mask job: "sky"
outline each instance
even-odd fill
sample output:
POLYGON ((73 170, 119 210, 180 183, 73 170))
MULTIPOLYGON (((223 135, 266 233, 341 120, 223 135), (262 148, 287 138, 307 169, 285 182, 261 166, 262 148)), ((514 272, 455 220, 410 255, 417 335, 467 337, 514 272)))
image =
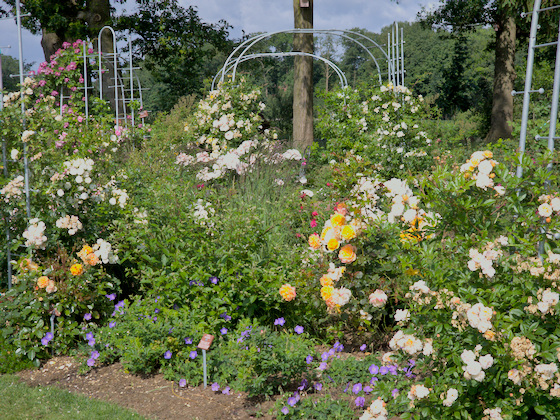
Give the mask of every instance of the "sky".
MULTIPOLYGON (((339 29, 364 28, 372 32, 380 32, 381 28, 395 21, 414 21, 422 6, 431 7, 438 4, 438 0, 401 0, 397 2, 390 0, 314 0, 314 29, 339 29)), ((293 0, 200 0, 196 1, 178 0, 182 7, 195 6, 201 19, 208 23, 216 23, 223 18, 234 28, 230 30, 230 38, 239 38, 244 34, 256 32, 270 32, 293 28, 293 0)), ((0 20, 0 52, 19 58, 17 26, 13 20, 0 20), (4 48, 11 45, 10 49, 4 48)), ((44 60, 39 36, 32 35, 29 31, 22 29, 23 58, 27 62, 35 62, 34 69, 44 60)), ((131 11, 134 6, 134 1, 128 0, 126 5, 118 7, 131 11)))

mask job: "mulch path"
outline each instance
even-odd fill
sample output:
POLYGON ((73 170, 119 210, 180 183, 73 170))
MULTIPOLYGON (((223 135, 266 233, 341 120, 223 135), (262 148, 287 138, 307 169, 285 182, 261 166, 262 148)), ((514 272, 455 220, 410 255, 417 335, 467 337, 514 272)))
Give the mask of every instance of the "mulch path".
POLYGON ((39 370, 18 371, 17 375, 29 386, 53 386, 90 397, 120 405, 151 419, 164 420, 192 419, 203 420, 226 419, 244 420, 257 418, 268 419, 273 418, 268 412, 273 405, 273 400, 256 403, 248 398, 244 393, 233 392, 229 395, 203 388, 204 386, 180 388, 174 383, 163 378, 161 374, 143 377, 126 373, 119 363, 96 368, 84 375, 78 375, 80 363, 70 357, 57 357, 48 361, 39 370))

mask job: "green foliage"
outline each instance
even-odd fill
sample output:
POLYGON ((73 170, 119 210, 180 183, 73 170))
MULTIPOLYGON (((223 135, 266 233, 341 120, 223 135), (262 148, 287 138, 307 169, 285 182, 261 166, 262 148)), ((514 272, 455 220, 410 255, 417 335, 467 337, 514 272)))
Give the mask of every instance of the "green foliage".
POLYGON ((305 398, 299 403, 293 407, 287 407, 287 403, 284 399, 278 400, 275 406, 277 410, 277 419, 331 419, 335 420, 352 419, 358 418, 358 414, 350 407, 350 403, 346 400, 335 400, 331 395, 318 398, 305 398), (283 414, 282 409, 286 410, 288 414, 283 414))

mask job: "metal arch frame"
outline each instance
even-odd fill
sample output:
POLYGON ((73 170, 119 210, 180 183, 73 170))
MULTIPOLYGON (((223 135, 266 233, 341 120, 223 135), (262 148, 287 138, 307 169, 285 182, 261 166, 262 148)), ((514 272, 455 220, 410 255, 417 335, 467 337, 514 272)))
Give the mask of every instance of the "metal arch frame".
MULTIPOLYGON (((235 66, 239 63, 252 59, 265 57, 270 56, 274 57, 297 56, 309 56, 321 60, 327 64, 336 72, 339 77, 341 85, 345 89, 348 85, 347 79, 344 73, 338 66, 331 61, 320 56, 314 54, 301 52, 279 52, 277 53, 257 53, 244 56, 241 56, 237 59, 235 64, 230 64, 230 66, 225 70, 225 74, 228 74, 231 70, 235 66)), ((214 77, 212 83, 211 90, 214 90, 216 80, 221 71, 221 69, 214 77)), ((233 74, 232 79, 235 80, 235 74, 233 74)))
MULTIPOLYGON (((313 33, 330 34, 339 36, 348 39, 362 47, 369 55, 377 67, 379 83, 382 84, 380 67, 376 59, 367 47, 357 40, 345 34, 352 34, 364 38, 370 42, 381 51, 387 61, 390 68, 393 66, 387 54, 379 44, 378 44, 370 38, 358 32, 345 30, 327 29, 328 30, 314 29, 291 29, 287 30, 278 31, 257 35, 241 43, 227 58, 222 68, 220 82, 223 82, 225 75, 225 70, 233 59, 234 56, 244 47, 245 47, 238 58, 242 57, 246 52, 249 49, 258 42, 264 39, 280 33, 313 33)), ((233 74, 235 77, 236 67, 235 65, 233 74)), ((394 72, 390 72, 391 76, 394 72)), ((394 84, 395 80, 391 80, 394 84)))

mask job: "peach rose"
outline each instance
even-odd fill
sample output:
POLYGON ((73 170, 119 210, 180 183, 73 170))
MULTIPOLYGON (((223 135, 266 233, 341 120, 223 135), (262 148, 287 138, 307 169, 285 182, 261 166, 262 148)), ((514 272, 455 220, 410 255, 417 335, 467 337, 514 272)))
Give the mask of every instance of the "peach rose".
POLYGON ((374 306, 379 308, 384 306, 386 303, 388 298, 386 294, 382 290, 378 289, 377 290, 369 295, 369 300, 370 304, 374 306))
POLYGON ((332 286, 334 282, 333 278, 327 275, 323 275, 320 280, 321 286, 332 286))
POLYGON ((320 248, 321 246, 321 239, 319 235, 315 233, 311 235, 310 234, 308 241, 310 247, 315 250, 320 248))
POLYGON ((46 288, 47 293, 53 293, 57 291, 57 288, 54 281, 53 280, 49 280, 48 284, 46 288))
POLYGON ((46 288, 48 285, 49 281, 48 277, 44 276, 42 276, 38 278, 37 282, 37 286, 40 288, 46 288))
POLYGON ((280 287, 279 292, 283 299, 287 301, 289 301, 293 300, 296 296, 296 289, 292 286, 289 284, 284 284, 284 285, 280 287))
POLYGON ((339 252, 339 259, 340 259, 342 263, 351 263, 355 261, 357 257, 356 252, 356 247, 352 245, 348 244, 342 247, 339 252))

